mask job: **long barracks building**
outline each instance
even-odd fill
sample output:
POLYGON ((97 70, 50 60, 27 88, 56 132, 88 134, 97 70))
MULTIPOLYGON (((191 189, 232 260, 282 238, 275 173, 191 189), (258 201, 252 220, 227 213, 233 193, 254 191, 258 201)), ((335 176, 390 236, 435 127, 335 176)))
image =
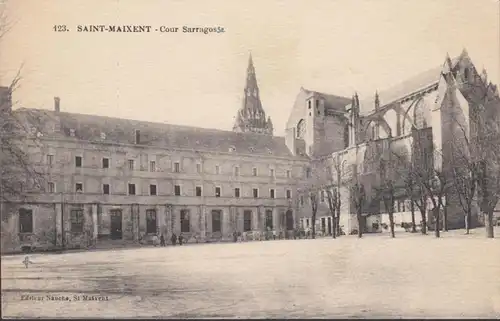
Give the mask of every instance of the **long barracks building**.
MULTIPOLYGON (((162 233, 167 239, 173 234, 182 234, 190 241, 210 241, 231 240, 236 231, 258 239, 263 231, 285 232, 310 224, 311 209, 304 183, 312 177, 317 164, 325 168, 337 168, 332 164, 341 164, 342 180, 335 182, 335 171, 327 171, 341 191, 342 204, 342 224, 347 231, 358 228, 352 218, 354 212, 348 186, 355 175, 373 184, 377 183, 379 158, 387 154, 387 146, 408 147, 418 131, 420 139, 432 141, 435 146, 443 146, 453 131, 447 123, 449 101, 458 101, 457 107, 468 115, 476 100, 468 89, 473 82, 498 101, 498 89, 487 81, 485 72, 478 74, 465 50, 455 59, 446 58, 443 65, 406 81, 387 91, 377 93, 371 100, 361 101, 357 95, 347 98, 301 88, 289 116, 285 137, 274 136, 272 122, 263 109, 251 56, 248 65, 242 106, 237 113, 233 131, 228 131, 146 122, 63 112, 59 98, 55 98, 53 110, 29 109, 22 108, 12 111, 13 115, 24 123, 29 133, 22 141, 31 163, 44 174, 43 188, 38 190, 27 188, 23 197, 2 203, 2 252, 15 252, 27 247, 46 248, 75 248, 105 244, 145 242, 162 233)), ((319 203, 317 226, 331 232, 331 225, 323 191, 318 191, 319 203)), ((459 227, 463 222, 463 216, 451 197, 447 201, 451 225, 459 227)), ((408 198, 401 192, 397 197, 402 210, 408 208, 408 198)))

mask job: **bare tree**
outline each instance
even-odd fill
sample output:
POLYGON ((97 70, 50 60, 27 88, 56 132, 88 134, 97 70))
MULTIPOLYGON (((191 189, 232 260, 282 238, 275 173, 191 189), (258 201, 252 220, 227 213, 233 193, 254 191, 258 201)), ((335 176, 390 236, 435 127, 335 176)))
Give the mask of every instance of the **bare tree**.
POLYGON ((395 188, 394 183, 391 179, 385 178, 382 182, 380 187, 376 189, 377 199, 381 199, 387 212, 389 217, 389 221, 391 236, 393 238, 395 238, 394 221, 394 215, 395 193, 395 188))
POLYGON ((485 219, 486 234, 488 238, 494 238, 493 217, 493 212, 500 198, 500 104, 500 98, 496 97, 490 104, 480 106, 480 113, 478 133, 478 139, 476 143, 480 156, 476 166, 477 171, 478 195, 480 209, 485 219))
POLYGON ((341 202, 340 187, 342 183, 341 171, 340 162, 335 160, 332 168, 334 169, 333 173, 327 171, 327 176, 329 179, 329 183, 326 187, 326 190, 328 205, 332 219, 332 237, 340 236, 340 216, 341 202), (335 177, 335 179, 332 178, 335 177))
POLYGON ((318 201, 317 192, 319 192, 315 189, 309 191, 309 196, 311 207, 312 214, 311 218, 312 222, 312 238, 315 239, 316 233, 316 217, 318 205, 318 201))
POLYGON ((465 220, 466 234, 470 234, 469 233, 471 226, 471 222, 473 203, 476 194, 477 178, 478 171, 476 163, 470 162, 465 162, 464 166, 456 166, 452 171, 453 176, 454 189, 458 197, 459 202, 466 216, 465 220))
POLYGON ((331 214, 332 220, 332 236, 335 240, 337 233, 340 237, 340 234, 338 230, 339 228, 340 212, 341 201, 340 196, 339 189, 335 187, 332 187, 327 189, 327 196, 328 206, 331 214))
MULTIPOLYGON (((19 117, 12 109, 13 106, 12 95, 19 87, 21 82, 21 67, 8 86, 4 87, 0 87, 0 141, 1 145, 0 156, 0 208, 2 219, 7 220, 8 216, 4 214, 4 204, 23 200, 31 190, 36 189, 36 190, 43 189, 44 185, 43 172, 36 165, 32 163, 26 149, 27 143, 38 145, 38 140, 36 135, 41 132, 40 127, 37 123, 37 116, 28 112, 24 113, 23 117, 19 117)), ((10 28, 5 15, 4 7, 2 7, 0 13, 0 42, 10 28)))
MULTIPOLYGON (((453 147, 453 184, 461 206, 466 215, 466 232, 468 235, 472 220, 473 201, 478 198, 480 208, 484 215, 488 237, 493 237, 493 227, 489 227, 493 217, 493 210, 498 202, 500 151, 499 147, 500 141, 500 99, 497 88, 487 81, 486 71, 482 70, 484 74, 466 79, 466 84, 462 89, 462 94, 468 97, 469 105, 468 114, 457 112, 452 114, 453 125, 459 129, 450 142, 453 147)), ((455 109, 460 110, 459 106, 455 109)))
MULTIPOLYGON (((415 189, 413 183, 412 174, 408 175, 403 179, 404 183, 404 188, 406 189, 407 195, 410 195, 410 207, 412 224, 412 228, 411 232, 416 233, 415 207, 417 200, 416 201, 415 189)), ((423 216, 421 211, 422 225, 425 221, 426 223, 425 216, 425 210, 424 208, 423 214, 423 216)), ((411 173, 412 169, 412 164, 410 164, 409 172, 411 173)), ((423 235, 424 234, 426 233, 426 228, 425 230, 422 226, 423 235)))
POLYGON ((366 201, 366 193, 364 185, 357 180, 351 187, 351 195, 353 203, 355 209, 358 226, 357 232, 360 239, 362 237, 364 228, 363 211, 366 201))
POLYGON ((420 130, 412 128, 412 157, 407 176, 405 179, 405 187, 411 196, 412 202, 420 209, 422 220, 422 233, 426 235, 426 230, 427 224, 426 215, 428 200, 430 200, 432 205, 431 212, 433 214, 435 233, 436 237, 440 237, 440 210, 445 208, 445 198, 451 188, 451 183, 441 165, 433 163, 435 159, 442 160, 442 151, 434 146, 431 138, 432 132, 427 129, 420 130))

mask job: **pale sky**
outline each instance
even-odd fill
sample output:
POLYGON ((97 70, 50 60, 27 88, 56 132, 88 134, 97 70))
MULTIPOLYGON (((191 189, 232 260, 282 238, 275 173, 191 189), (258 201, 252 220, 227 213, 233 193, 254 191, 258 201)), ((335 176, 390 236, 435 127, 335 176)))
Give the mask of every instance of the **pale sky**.
POLYGON ((0 84, 7 85, 15 72, 23 64, 21 88, 13 95, 19 107, 53 109, 53 96, 60 96, 63 111, 231 130, 235 115, 241 104, 249 51, 253 57, 264 110, 273 118, 276 135, 283 135, 287 118, 300 87, 350 97, 357 90, 362 100, 373 96, 376 89, 382 90, 416 74, 443 63, 447 52, 452 56, 458 56, 464 46, 478 69, 486 68, 490 79, 496 84, 500 84, 500 3, 496 0, 252 0, 245 1, 213 0, 151 0, 147 1, 127 0, 10 0, 7 14, 14 26, 0 44, 0 84), (76 33, 78 24, 137 24, 154 26, 223 26, 227 31, 221 34, 101 33, 76 33), (59 33, 52 30, 55 24, 66 24, 71 32, 59 33))

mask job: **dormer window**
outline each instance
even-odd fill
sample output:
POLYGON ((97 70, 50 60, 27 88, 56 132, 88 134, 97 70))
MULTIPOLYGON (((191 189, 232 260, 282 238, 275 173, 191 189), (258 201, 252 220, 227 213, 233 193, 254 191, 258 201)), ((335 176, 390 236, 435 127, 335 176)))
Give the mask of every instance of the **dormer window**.
POLYGON ((235 147, 234 146, 230 146, 229 148, 229 152, 231 153, 235 151, 235 147))
POLYGON ((31 127, 31 134, 35 135, 37 132, 37 131, 36 127, 32 126, 34 127, 31 127))
POLYGON ((75 137, 75 129, 70 129, 70 135, 71 137, 75 137))
POLYGON ((100 138, 103 140, 107 139, 106 138, 106 133, 102 132, 100 134, 100 138))
POLYGON ((249 148, 250 152, 254 152, 254 147, 251 147, 249 148))

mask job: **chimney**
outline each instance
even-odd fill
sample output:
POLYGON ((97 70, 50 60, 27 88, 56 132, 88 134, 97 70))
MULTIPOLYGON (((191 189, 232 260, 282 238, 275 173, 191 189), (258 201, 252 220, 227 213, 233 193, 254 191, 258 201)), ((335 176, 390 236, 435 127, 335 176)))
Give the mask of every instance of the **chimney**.
POLYGON ((140 130, 135 130, 135 144, 140 144, 140 130))
POLYGON ((55 112, 60 112, 60 98, 58 97, 54 97, 54 108, 55 112))

